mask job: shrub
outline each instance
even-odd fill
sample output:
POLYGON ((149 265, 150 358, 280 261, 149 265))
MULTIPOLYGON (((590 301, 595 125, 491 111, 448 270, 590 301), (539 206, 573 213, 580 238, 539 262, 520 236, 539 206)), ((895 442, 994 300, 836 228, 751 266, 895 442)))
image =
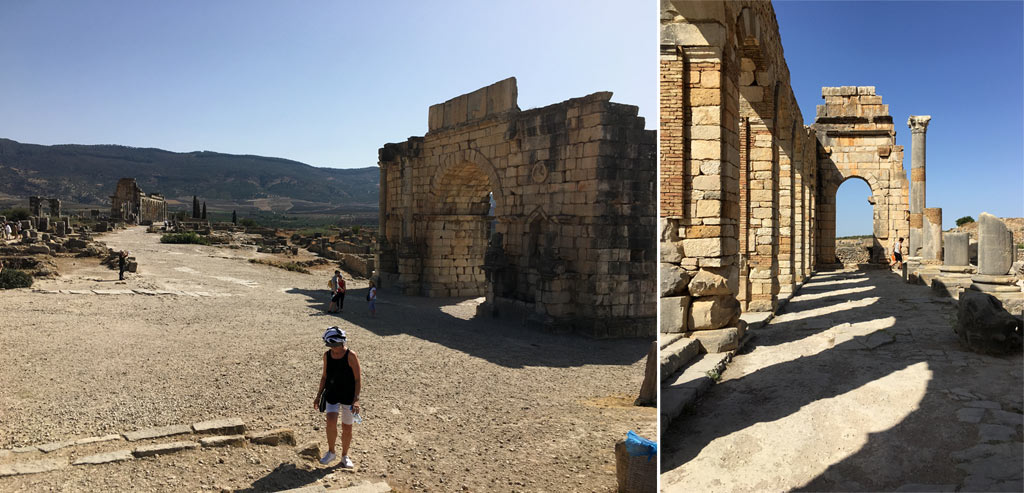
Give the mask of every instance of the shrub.
POLYGON ((7 289, 31 287, 33 280, 32 276, 22 271, 13 269, 5 268, 0 274, 0 289, 7 289))
POLYGON ((956 225, 959 227, 964 225, 965 224, 971 223, 975 222, 974 218, 970 216, 965 216, 956 220, 956 225))
POLYGON ((8 221, 18 221, 25 220, 29 219, 30 215, 29 209, 16 207, 6 210, 0 211, 0 216, 5 216, 8 221))
POLYGON ((162 235, 161 239, 161 243, 176 244, 190 244, 211 245, 211 240, 192 231, 188 232, 180 233, 171 233, 162 235))
POLYGON ((243 218, 238 221, 238 225, 239 224, 244 227, 257 227, 258 223, 254 220, 249 218, 243 218))

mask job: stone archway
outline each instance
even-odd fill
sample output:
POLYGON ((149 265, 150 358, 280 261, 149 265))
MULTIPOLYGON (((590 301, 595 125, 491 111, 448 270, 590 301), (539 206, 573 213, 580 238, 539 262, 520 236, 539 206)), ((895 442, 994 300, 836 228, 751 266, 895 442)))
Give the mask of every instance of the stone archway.
POLYGON ((909 230, 909 188, 903 164, 903 148, 895 144, 895 133, 887 105, 882 104, 882 97, 876 94, 873 86, 823 87, 822 92, 826 104, 819 107, 818 117, 813 127, 818 139, 818 167, 819 183, 817 211, 818 242, 815 255, 819 264, 836 264, 835 245, 835 203, 837 189, 845 180, 856 177, 866 181, 872 191, 874 244, 872 262, 885 262, 885 250, 893 237, 907 237, 909 230))
POLYGON ((509 79, 430 107, 427 135, 384 146, 378 155, 381 175, 378 278, 385 289, 394 287, 409 295, 444 296, 486 296, 481 312, 502 314, 603 337, 653 335, 656 305, 655 292, 655 131, 647 131, 635 107, 610 102, 611 93, 602 92, 523 112, 517 107, 515 79, 509 79))

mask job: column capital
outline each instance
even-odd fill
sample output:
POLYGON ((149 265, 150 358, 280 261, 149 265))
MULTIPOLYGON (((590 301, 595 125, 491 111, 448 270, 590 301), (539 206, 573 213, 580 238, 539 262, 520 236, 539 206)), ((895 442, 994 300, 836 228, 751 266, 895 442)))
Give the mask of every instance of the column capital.
POLYGON ((917 116, 911 115, 908 119, 907 124, 913 133, 925 133, 928 125, 932 116, 926 115, 917 116))

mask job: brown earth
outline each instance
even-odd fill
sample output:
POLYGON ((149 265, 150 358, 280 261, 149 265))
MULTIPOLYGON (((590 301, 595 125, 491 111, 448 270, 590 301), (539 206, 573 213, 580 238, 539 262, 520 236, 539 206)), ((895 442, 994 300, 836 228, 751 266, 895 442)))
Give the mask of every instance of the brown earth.
POLYGON ((243 449, 204 449, 98 466, 70 466, 53 472, 0 478, 0 491, 189 491, 229 489, 272 491, 318 483, 333 489, 364 480, 385 480, 399 491, 607 491, 616 489, 613 444, 631 429, 653 436, 655 409, 630 406, 641 385, 649 340, 599 341, 523 328, 519 324, 474 317, 478 300, 405 297, 382 289, 376 319, 366 313, 364 280, 352 280, 342 316, 324 314, 328 269, 308 275, 247 262, 249 258, 275 258, 247 250, 158 243, 158 236, 136 228, 102 236, 110 247, 130 250, 139 260, 141 271, 119 284, 116 273, 92 260, 61 259, 60 278, 38 281, 33 288, 1 292, 0 343, 0 465, 55 456, 72 459, 100 451, 130 448, 124 441, 66 448, 52 453, 12 453, 2 449, 234 416, 241 417, 252 431, 290 426, 301 443, 315 440, 326 451, 322 414, 311 409, 324 351, 320 336, 328 325, 341 325, 363 364, 364 423, 356 426, 352 454, 355 472, 299 458, 292 447, 250 446, 243 449), (46 294, 32 290, 177 290, 201 296, 152 295, 46 294))

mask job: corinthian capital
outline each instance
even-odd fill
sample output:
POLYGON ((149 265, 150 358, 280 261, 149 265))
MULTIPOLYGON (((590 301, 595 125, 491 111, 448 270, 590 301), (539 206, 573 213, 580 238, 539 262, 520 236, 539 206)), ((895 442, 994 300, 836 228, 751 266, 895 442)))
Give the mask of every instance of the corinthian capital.
POLYGON ((931 117, 930 115, 914 116, 913 115, 908 118, 907 125, 911 129, 912 133, 922 133, 926 132, 927 127, 930 121, 931 117))

